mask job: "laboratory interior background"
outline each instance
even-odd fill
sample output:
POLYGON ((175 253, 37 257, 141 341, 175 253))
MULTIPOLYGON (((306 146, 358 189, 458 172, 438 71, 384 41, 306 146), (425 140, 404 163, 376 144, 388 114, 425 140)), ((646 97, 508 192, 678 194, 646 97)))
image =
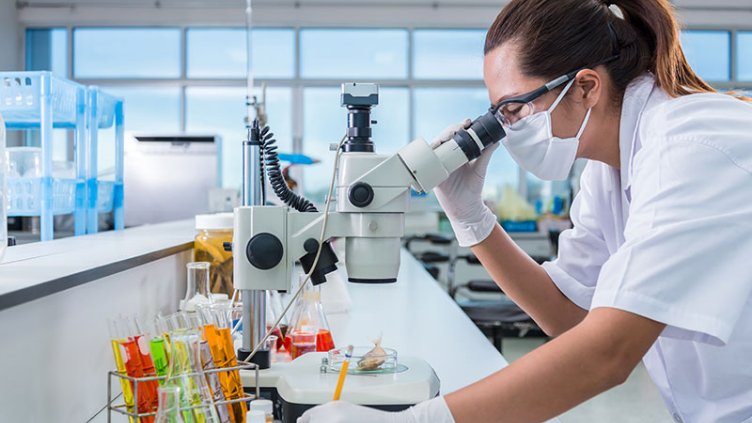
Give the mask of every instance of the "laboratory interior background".
MULTIPOLYGON (((448 125, 486 113, 490 103, 482 78, 484 36, 505 0, 239 0, 0 0, 0 110, 4 123, 1 213, 0 247, 0 359, 4 363, 0 385, 0 421, 58 422, 153 421, 169 377, 188 387, 201 371, 196 403, 176 398, 184 415, 216 403, 217 421, 293 421, 303 406, 327 401, 350 342, 356 354, 385 354, 376 365, 410 368, 390 375, 392 398, 378 398, 385 405, 409 404, 457 389, 501 368, 549 340, 539 327, 495 285, 469 249, 458 247, 449 224, 433 194, 410 190, 403 231, 386 245, 366 245, 355 235, 371 227, 341 229, 339 198, 348 194, 335 188, 328 197, 337 146, 360 110, 368 110, 375 153, 389 157, 418 137, 431 141, 448 125), (258 212, 239 228, 237 206, 283 205, 276 191, 308 199, 319 214, 328 207, 336 233, 329 244, 303 244, 318 239, 321 220, 300 221, 258 212), (301 288, 301 263, 331 248, 341 260, 324 285, 301 288), (276 259, 260 254, 260 267, 243 261, 251 249, 250 234, 286 234, 276 259), (351 263, 377 275, 398 260, 397 284, 346 283, 351 263), (234 351, 242 344, 266 352, 276 376, 261 376, 234 351), (214 374, 187 355, 181 364, 177 353, 207 345, 214 374), (254 120, 274 134, 276 153, 257 143, 271 138, 254 128, 254 120), (359 109, 348 102, 375 98, 377 103, 359 109), (319 377, 327 381, 301 387, 295 382, 319 377), (277 273, 259 273, 266 263, 283 268, 277 273), (261 339, 268 328, 277 339, 261 339)), ((579 188, 579 163, 566 182, 544 182, 520 169, 503 148, 493 154, 482 197, 514 240, 537 262, 555 258, 558 234, 571 226, 568 211, 579 188)), ((674 0, 682 25, 681 42, 693 69, 718 90, 752 91, 752 3, 748 0, 674 0)), ((561 422, 673 422, 642 364, 624 384, 559 416, 561 422)), ((344 385, 343 398, 351 388, 368 401, 377 390, 352 374, 344 385)))

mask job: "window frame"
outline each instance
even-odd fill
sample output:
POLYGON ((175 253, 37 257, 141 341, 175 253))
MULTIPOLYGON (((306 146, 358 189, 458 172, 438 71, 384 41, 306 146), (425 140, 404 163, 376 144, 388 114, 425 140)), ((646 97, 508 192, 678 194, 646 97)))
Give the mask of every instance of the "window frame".
MULTIPOLYGON (((411 139, 432 134, 416 134, 415 89, 420 88, 481 88, 485 86, 481 79, 442 79, 416 78, 414 73, 415 61, 415 31, 430 30, 454 31, 461 30, 486 30, 486 27, 452 27, 418 26, 381 27, 367 26, 324 26, 256 25, 255 29, 280 29, 293 31, 294 74, 292 78, 256 78, 255 85, 264 83, 271 87, 289 87, 292 93, 290 112, 292 116, 292 142, 294 152, 303 152, 304 123, 303 94, 304 88, 333 86, 345 81, 341 78, 303 78, 301 71, 301 31, 309 29, 399 29, 407 31, 407 79, 375 79, 367 81, 377 83, 383 87, 408 88, 408 125, 411 139)), ((187 32, 191 29, 225 29, 244 28, 237 25, 224 26, 216 25, 124 25, 112 26, 90 25, 51 25, 24 25, 21 53, 23 57, 22 63, 26 63, 27 47, 27 30, 61 28, 66 30, 67 77, 72 79, 74 63, 73 32, 79 28, 117 29, 132 28, 176 28, 180 30, 180 78, 104 78, 78 79, 82 84, 132 87, 178 87, 180 92, 179 128, 184 131, 187 126, 186 89, 190 87, 246 87, 246 78, 187 78, 188 59, 187 32)), ((720 91, 736 90, 752 92, 752 81, 738 81, 738 32, 752 32, 752 26, 693 25, 682 30, 713 31, 728 31, 731 37, 729 57, 730 81, 707 81, 720 91)), ((527 175, 525 170, 519 169, 519 191, 525 194, 527 175)))

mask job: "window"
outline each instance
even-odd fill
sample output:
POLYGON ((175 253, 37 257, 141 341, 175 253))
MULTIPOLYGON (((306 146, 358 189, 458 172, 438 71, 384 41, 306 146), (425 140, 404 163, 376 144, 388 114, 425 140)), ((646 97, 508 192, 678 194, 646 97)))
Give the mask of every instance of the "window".
POLYGON ((30 29, 26 31, 27 42, 26 45, 26 69, 32 71, 50 71, 60 77, 66 77, 68 64, 67 55, 67 33, 65 28, 52 28, 50 29, 30 29))
MULTIPOLYGON (((445 128, 451 124, 460 122, 465 118, 474 118, 486 112, 489 106, 489 100, 485 88, 421 88, 414 91, 415 123, 416 135, 421 136, 430 141, 435 137, 445 128)), ((490 163, 484 189, 484 197, 498 198, 501 194, 505 185, 518 186, 518 167, 503 147, 495 151, 490 163)))
POLYGON ((301 70, 303 78, 334 79, 346 78, 350 79, 367 78, 384 79, 407 78, 407 56, 408 34, 406 30, 398 29, 303 29, 300 33, 301 70))
POLYGON ((482 79, 483 59, 483 48, 485 36, 485 30, 416 30, 413 34, 413 65, 415 78, 440 79, 459 79, 478 80, 482 79))
MULTIPOLYGON (((331 174, 335 154, 329 150, 329 144, 340 142, 347 128, 347 110, 340 105, 340 87, 311 87, 304 90, 304 153, 322 162, 304 168, 305 192, 315 201, 323 203, 331 180, 331 174)), ((373 134, 372 138, 376 153, 387 155, 392 154, 409 141, 409 93, 407 88, 380 87, 379 104, 373 108, 372 119, 378 122, 372 126, 373 134)))
MULTIPOLYGON (((218 29, 208 29, 202 28, 187 30, 187 73, 189 78, 245 78, 246 72, 246 33, 244 28, 218 29)), ((258 29, 253 31, 253 38, 252 63, 254 67, 254 77, 259 78, 294 78, 294 31, 290 29, 258 29)))
POLYGON ((136 28, 115 29, 109 28, 85 28, 74 30, 74 77, 80 78, 176 78, 181 76, 180 49, 181 39, 180 29, 152 28, 148 29, 136 28))
POLYGON ((737 36, 737 45, 738 49, 737 54, 737 79, 741 81, 752 81, 752 32, 739 32, 737 36))
POLYGON ((682 45, 685 53, 690 64, 697 74, 702 78, 709 81, 728 81, 731 77, 730 55, 731 51, 731 34, 727 31, 687 30, 682 32, 681 37, 682 45))
POLYGON ((125 131, 159 133, 176 132, 180 131, 180 88, 123 87, 117 86, 104 86, 102 90, 124 99, 125 131))
MULTIPOLYGON (((245 121, 246 114, 245 99, 246 89, 239 87, 189 87, 186 91, 187 124, 186 128, 189 132, 200 133, 219 134, 222 138, 220 158, 222 185, 227 188, 240 188, 242 184, 242 174, 241 143, 247 136, 245 121)), ((291 88, 267 88, 266 102, 270 129, 275 135, 280 152, 292 152, 291 88)))

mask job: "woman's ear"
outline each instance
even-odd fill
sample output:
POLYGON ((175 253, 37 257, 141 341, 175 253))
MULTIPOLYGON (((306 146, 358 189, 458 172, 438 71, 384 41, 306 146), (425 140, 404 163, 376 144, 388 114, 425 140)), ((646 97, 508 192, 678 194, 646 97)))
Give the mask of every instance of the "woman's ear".
POLYGON ((600 76, 596 71, 589 69, 584 69, 577 74, 575 84, 575 92, 577 101, 581 103, 585 108, 589 109, 595 107, 601 97, 603 85, 600 76))

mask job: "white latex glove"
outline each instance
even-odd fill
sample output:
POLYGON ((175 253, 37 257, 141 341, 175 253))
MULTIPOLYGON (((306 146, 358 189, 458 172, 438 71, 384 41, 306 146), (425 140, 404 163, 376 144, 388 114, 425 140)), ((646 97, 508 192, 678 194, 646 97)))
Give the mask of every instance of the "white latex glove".
POLYGON ((308 410, 298 419, 296 423, 455 423, 443 397, 438 397, 431 400, 420 403, 406 410, 399 412, 388 412, 352 404, 345 401, 334 401, 308 410))
MULTIPOLYGON (((468 247, 478 244, 488 237, 496 224, 497 219, 488 207, 483 203, 482 194, 483 185, 490 159, 498 144, 498 142, 483 151, 480 157, 464 165, 451 174, 448 179, 437 186, 434 191, 451 224, 456 237, 460 246, 468 247)), ((471 119, 466 119, 462 123, 450 126, 443 131, 431 144, 434 149, 445 142, 450 141, 456 132, 471 125, 471 119)))

